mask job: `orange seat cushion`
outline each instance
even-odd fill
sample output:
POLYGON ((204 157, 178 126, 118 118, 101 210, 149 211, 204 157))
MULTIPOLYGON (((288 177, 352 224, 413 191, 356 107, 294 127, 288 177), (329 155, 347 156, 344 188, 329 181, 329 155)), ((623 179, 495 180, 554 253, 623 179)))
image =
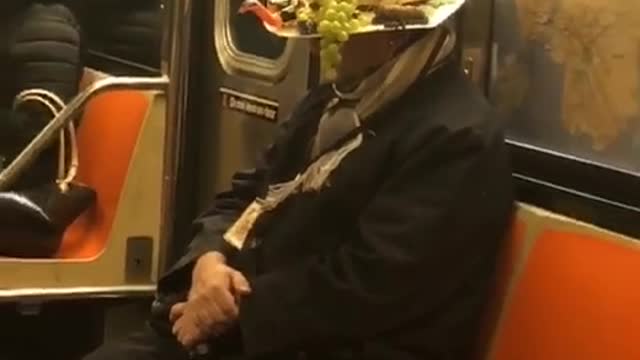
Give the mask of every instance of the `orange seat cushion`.
POLYGON ((640 289, 637 285, 640 274, 640 248, 587 235, 560 231, 546 231, 538 239, 529 256, 526 268, 512 294, 494 348, 495 360, 631 360, 640 359, 640 347, 637 340, 640 329, 640 289))
POLYGON ((524 261, 526 241, 525 237, 526 233, 526 224, 519 219, 515 219, 511 229, 510 235, 503 247, 497 268, 497 274, 496 285, 494 291, 494 297, 497 302, 501 302, 505 297, 513 275, 516 268, 524 261))
POLYGON ((95 206, 80 217, 66 232, 57 255, 58 258, 71 259, 91 259, 100 254, 106 246, 125 182, 130 162, 133 156, 139 134, 147 113, 149 101, 144 93, 132 91, 117 91, 99 95, 87 105, 78 133, 79 159, 80 163, 77 181, 85 183, 97 191, 97 200, 95 206))
POLYGON ((483 325, 479 339, 477 358, 483 359, 488 350, 488 346, 495 331, 498 318, 512 277, 517 265, 521 263, 525 255, 524 251, 526 243, 525 238, 527 226, 524 222, 516 218, 513 223, 504 244, 500 254, 496 270, 496 277, 493 290, 484 319, 483 325))

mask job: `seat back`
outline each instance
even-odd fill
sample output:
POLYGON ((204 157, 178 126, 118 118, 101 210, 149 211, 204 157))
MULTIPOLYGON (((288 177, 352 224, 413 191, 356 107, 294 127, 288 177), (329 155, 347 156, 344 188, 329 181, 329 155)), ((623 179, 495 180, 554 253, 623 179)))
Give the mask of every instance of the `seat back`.
POLYGON ((635 285, 640 277, 640 246, 635 240, 527 206, 520 206, 516 228, 507 245, 500 271, 493 312, 488 318, 488 339, 483 358, 494 360, 567 360, 640 359, 640 348, 637 344, 636 334, 640 333, 640 289, 635 285))
POLYGON ((95 206, 78 219, 66 232, 57 257, 68 259, 88 259, 97 256, 105 247, 115 216, 124 184, 140 131, 148 111, 149 99, 144 93, 133 91, 117 91, 99 95, 87 105, 78 132, 78 142, 80 162, 77 180, 95 189, 97 193, 97 200, 95 206))
POLYGON ((0 302, 28 297, 51 298, 97 295, 120 295, 151 294, 155 288, 163 245, 160 236, 162 217, 164 155, 166 132, 166 96, 162 90, 150 91, 107 91, 90 100, 83 112, 83 117, 78 129, 79 171, 76 180, 92 187, 97 193, 97 200, 92 208, 81 216, 67 229, 56 257, 51 259, 0 258, 0 302))

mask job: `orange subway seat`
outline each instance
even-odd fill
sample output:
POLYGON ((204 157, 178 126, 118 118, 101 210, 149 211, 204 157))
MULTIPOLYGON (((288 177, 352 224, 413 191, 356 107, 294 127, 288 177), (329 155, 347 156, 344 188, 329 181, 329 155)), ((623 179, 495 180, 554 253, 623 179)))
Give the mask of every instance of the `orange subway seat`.
POLYGON ((640 289, 636 285, 640 275, 640 248, 633 243, 615 242, 603 237, 564 231, 546 230, 538 239, 527 260, 526 268, 512 292, 512 297, 506 307, 496 339, 493 360, 603 360, 607 359, 626 360, 640 359, 640 348, 637 344, 637 335, 640 331, 640 289))
POLYGON ((97 200, 95 206, 80 217, 66 232, 56 257, 66 259, 92 259, 99 255, 105 247, 109 237, 129 168, 140 132, 147 115, 150 101, 144 93, 133 91, 116 91, 102 94, 90 101, 85 110, 81 124, 78 130, 78 141, 80 165, 77 180, 90 186, 97 191, 97 200))
POLYGON ((496 329, 496 325, 513 275, 517 265, 524 261, 526 241, 526 237, 527 225, 521 219, 515 218, 511 228, 505 240, 498 259, 498 263, 496 269, 496 277, 485 316, 479 339, 479 345, 477 358, 483 359, 488 350, 492 336, 496 329))
POLYGON ((494 291, 494 298, 500 303, 506 295, 513 276, 516 269, 525 260, 526 252, 526 235, 527 227, 524 221, 520 219, 515 219, 513 223, 512 228, 500 254, 497 268, 496 285, 494 291))

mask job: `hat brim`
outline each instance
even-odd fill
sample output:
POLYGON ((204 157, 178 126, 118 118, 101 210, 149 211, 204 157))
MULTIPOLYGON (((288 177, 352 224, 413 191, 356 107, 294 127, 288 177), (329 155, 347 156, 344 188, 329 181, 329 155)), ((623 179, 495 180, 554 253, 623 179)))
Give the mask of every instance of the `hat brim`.
MULTIPOLYGON (((423 21, 417 22, 410 20, 397 20, 390 22, 382 22, 373 24, 369 20, 369 25, 363 26, 356 31, 351 33, 351 36, 368 33, 376 32, 406 30, 418 30, 422 29, 426 30, 435 28, 442 24, 460 9, 466 0, 449 0, 451 2, 434 7, 427 4, 415 8, 419 9, 424 12, 425 17, 423 21)), ((263 22, 264 27, 270 32, 280 37, 287 38, 308 38, 306 39, 321 38, 320 34, 316 32, 302 33, 296 21, 292 20, 284 23, 282 27, 277 28, 267 23, 263 22)), ((370 12, 363 12, 363 15, 372 19, 375 15, 370 12)))

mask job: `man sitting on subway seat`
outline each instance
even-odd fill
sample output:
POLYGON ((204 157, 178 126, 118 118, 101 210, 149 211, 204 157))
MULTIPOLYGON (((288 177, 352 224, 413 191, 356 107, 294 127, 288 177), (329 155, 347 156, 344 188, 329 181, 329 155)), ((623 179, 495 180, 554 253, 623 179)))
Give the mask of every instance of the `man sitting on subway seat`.
MULTIPOLYGON (((161 279, 149 328, 120 342, 106 344, 86 359, 90 360, 141 359, 314 359, 465 360, 471 357, 492 279, 498 250, 509 226, 513 208, 510 171, 500 123, 480 92, 465 77, 455 55, 455 34, 448 26, 426 19, 422 5, 355 7, 351 1, 321 1, 314 6, 296 11, 298 18, 280 24, 276 13, 270 18, 261 13, 270 31, 286 36, 301 36, 315 29, 300 23, 324 17, 338 20, 318 21, 320 56, 324 81, 301 101, 256 170, 235 174, 230 191, 218 195, 211 209, 195 221, 197 231, 186 255, 161 279), (411 30, 383 27, 385 19, 416 18, 422 13, 423 21, 414 21, 411 30), (337 27, 342 13, 351 14, 350 31, 337 27)), ((430 19, 441 21, 456 11, 464 0, 458 0, 430 10, 430 19)), ((250 12, 262 4, 249 0, 241 10, 250 12)))

